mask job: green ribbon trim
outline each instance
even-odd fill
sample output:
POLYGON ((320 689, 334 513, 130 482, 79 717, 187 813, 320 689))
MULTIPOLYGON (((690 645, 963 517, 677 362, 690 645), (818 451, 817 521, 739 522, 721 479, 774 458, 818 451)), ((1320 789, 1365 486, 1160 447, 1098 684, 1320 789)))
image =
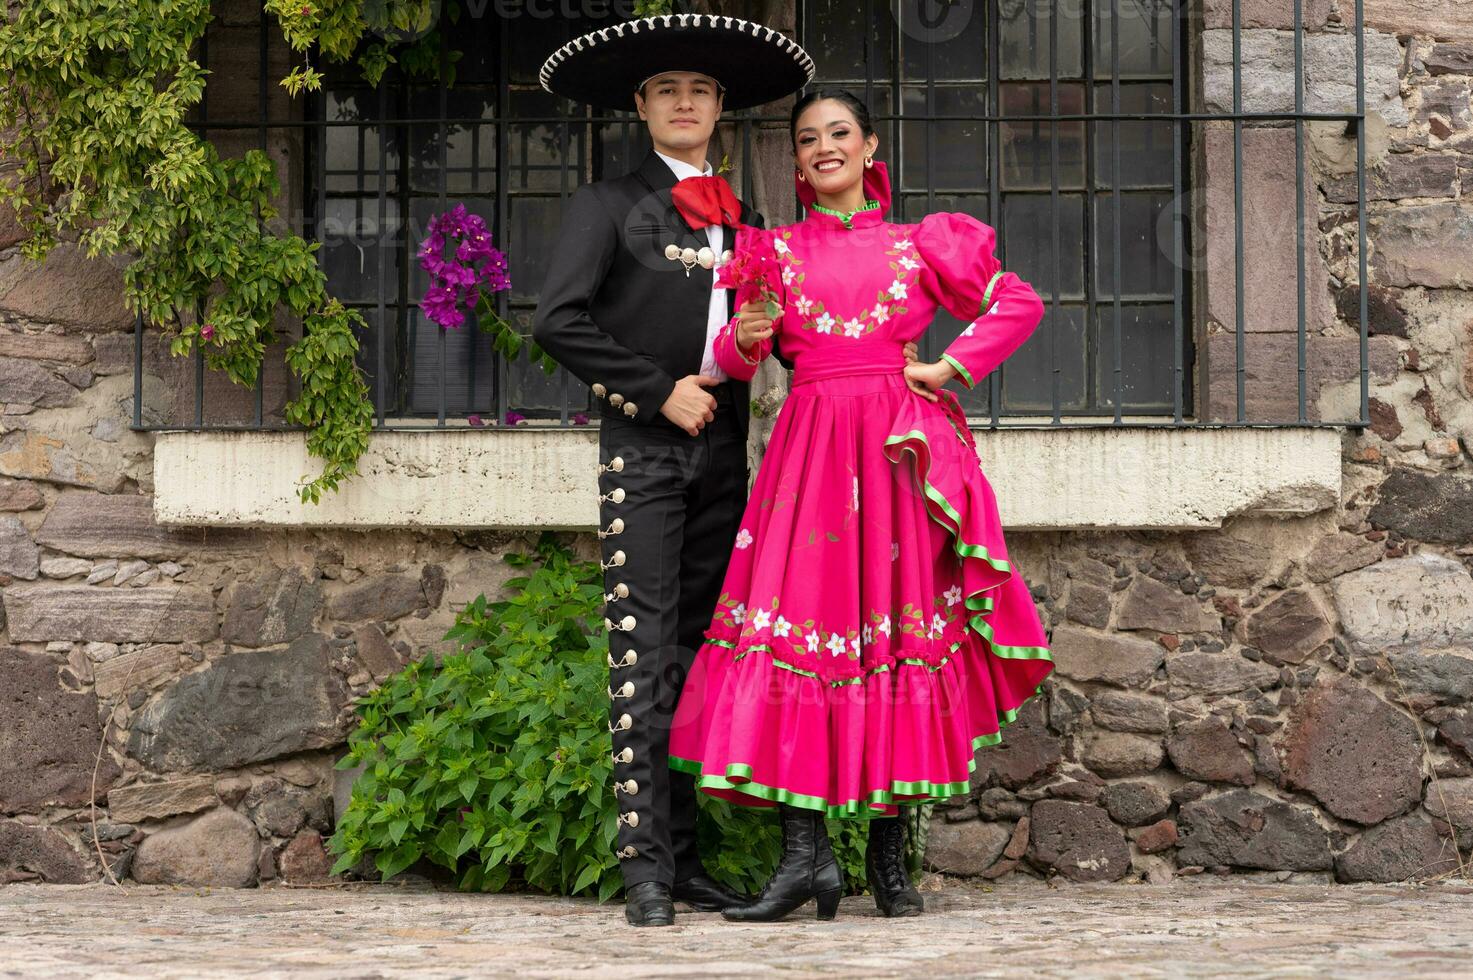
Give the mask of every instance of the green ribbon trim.
POLYGON ((949 353, 943 353, 942 359, 952 365, 956 370, 958 379, 964 387, 970 390, 975 387, 975 382, 971 374, 961 362, 949 353))
MULTIPOLYGON (((972 375, 960 361, 949 353, 943 353, 942 359, 948 362, 956 369, 958 378, 965 388, 969 390, 973 389, 976 383, 972 375)), ((979 305, 978 319, 985 315, 988 309, 992 292, 1004 274, 1003 270, 999 269, 993 273, 986 286, 979 305)))
POLYGON ((881 208, 880 202, 868 199, 864 204, 857 208, 847 212, 825 207, 815 202, 810 205, 810 209, 840 219, 846 229, 852 230, 853 226, 852 222, 855 215, 865 212, 881 208))
MULTIPOLYGON (((937 509, 928 508, 928 514, 953 536, 955 553, 962 557, 982 560, 995 570, 1016 574, 1009 560, 992 558, 985 546, 964 541, 961 531, 962 521, 958 511, 922 472, 923 464, 922 455, 911 446, 903 446, 900 451, 910 453, 914 459, 916 480, 923 494, 937 509), (937 515, 938 510, 946 519, 937 515)), ((980 590, 965 597, 966 609, 978 613, 968 620, 968 625, 983 638, 992 652, 1005 659, 1029 659, 1053 661, 1048 647, 1001 645, 995 641, 992 628, 983 616, 993 610, 995 601, 980 590)), ((906 442, 917 441, 926 447, 924 467, 929 472, 930 448, 926 435, 918 430, 912 430, 904 434, 888 436, 885 443, 886 450, 906 442)), ((899 462, 892 454, 892 461, 899 462)))

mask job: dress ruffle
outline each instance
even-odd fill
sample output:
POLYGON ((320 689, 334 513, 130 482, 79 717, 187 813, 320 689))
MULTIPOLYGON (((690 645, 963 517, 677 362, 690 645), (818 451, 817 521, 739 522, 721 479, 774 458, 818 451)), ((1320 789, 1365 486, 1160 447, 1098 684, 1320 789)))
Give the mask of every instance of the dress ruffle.
MULTIPOLYGON (((1007 556, 993 493, 981 471, 965 418, 949 393, 937 404, 913 394, 896 375, 837 378, 795 390, 774 435, 747 514, 756 527, 744 527, 722 601, 684 686, 670 741, 671 766, 692 773, 703 792, 746 805, 789 803, 844 818, 894 815, 897 803, 935 801, 968 792, 977 749, 995 743, 1053 667, 1029 589, 1007 556), (853 582, 838 574, 835 590, 890 600, 877 610, 861 605, 852 625, 784 618, 813 593, 807 577, 831 572, 792 544, 805 522, 804 494, 844 495, 830 483, 845 455, 842 434, 849 423, 857 427, 855 502, 862 482, 895 539, 890 556, 897 569, 876 569, 868 544, 854 558, 867 576, 853 582), (772 505, 790 484, 797 487, 790 514, 774 519, 772 505), (929 590, 936 604, 923 610, 917 596, 929 590)), ((831 542, 843 563, 842 537, 831 542)))

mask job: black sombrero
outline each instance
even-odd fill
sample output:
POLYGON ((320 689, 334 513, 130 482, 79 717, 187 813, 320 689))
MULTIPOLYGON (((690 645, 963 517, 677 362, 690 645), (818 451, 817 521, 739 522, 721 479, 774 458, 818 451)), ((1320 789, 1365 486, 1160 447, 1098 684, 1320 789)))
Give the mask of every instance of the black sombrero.
POLYGON ((538 75, 544 90, 604 109, 631 110, 637 87, 657 73, 675 71, 697 72, 714 78, 725 88, 724 109, 731 110, 750 108, 793 93, 813 79, 814 61, 801 46, 771 28, 735 17, 699 14, 668 14, 624 22, 585 35, 568 42, 546 59, 538 75))

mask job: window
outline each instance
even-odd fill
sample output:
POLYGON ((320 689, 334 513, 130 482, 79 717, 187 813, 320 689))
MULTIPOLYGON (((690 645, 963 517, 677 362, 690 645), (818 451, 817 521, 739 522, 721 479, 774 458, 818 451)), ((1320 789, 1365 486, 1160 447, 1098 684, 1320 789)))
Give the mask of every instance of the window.
MULTIPOLYGON (((1181 165, 1170 118, 1150 118, 1170 111, 1182 94, 1171 4, 1120 3, 1113 17, 1110 3, 903 3, 898 0, 803 0, 803 42, 817 62, 819 83, 848 88, 867 101, 881 140, 879 156, 890 162, 899 219, 913 222, 934 211, 967 212, 998 229, 1000 260, 1038 289, 1048 311, 1038 332, 984 384, 959 393, 970 415, 1167 414, 1191 393, 1173 389, 1191 334, 1178 299, 1183 283, 1171 261, 1173 223, 1161 217, 1180 192, 1181 165)), ((955 337, 963 325, 943 313, 921 354, 931 359, 955 337)))

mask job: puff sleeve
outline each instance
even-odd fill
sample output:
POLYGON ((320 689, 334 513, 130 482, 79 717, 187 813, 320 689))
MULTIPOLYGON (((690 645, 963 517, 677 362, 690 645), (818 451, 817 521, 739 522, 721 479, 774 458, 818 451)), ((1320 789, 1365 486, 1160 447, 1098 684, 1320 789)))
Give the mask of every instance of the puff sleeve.
POLYGON ((1044 316, 1044 304, 1032 287, 1015 273, 1003 271, 995 255, 996 229, 966 214, 938 213, 923 218, 913 238, 923 262, 921 286, 938 304, 968 325, 941 356, 955 367, 958 380, 969 389, 1004 362, 1035 330, 1044 316))

